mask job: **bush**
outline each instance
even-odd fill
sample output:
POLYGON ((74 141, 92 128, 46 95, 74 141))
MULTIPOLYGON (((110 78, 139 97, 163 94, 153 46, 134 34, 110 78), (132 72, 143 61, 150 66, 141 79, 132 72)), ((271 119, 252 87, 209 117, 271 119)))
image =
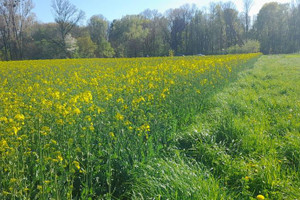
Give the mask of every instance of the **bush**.
POLYGON ((232 46, 227 49, 227 53, 231 54, 246 53, 255 53, 259 52, 260 48, 260 43, 256 40, 248 40, 248 41, 243 44, 245 45, 240 46, 238 45, 232 46))

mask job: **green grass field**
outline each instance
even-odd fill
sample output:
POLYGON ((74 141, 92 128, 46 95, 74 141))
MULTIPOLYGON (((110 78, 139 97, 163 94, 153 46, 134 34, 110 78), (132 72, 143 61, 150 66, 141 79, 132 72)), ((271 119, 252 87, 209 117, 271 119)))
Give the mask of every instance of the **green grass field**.
POLYGON ((238 80, 230 84, 210 98, 206 110, 198 115, 195 123, 184 131, 175 134, 172 149, 166 157, 154 160, 147 164, 139 167, 140 173, 136 174, 136 178, 134 182, 133 193, 137 199, 217 199, 256 199, 257 195, 263 195, 265 199, 273 200, 278 199, 300 199, 300 63, 300 55, 275 55, 273 56, 262 56, 253 67, 239 74, 238 80))

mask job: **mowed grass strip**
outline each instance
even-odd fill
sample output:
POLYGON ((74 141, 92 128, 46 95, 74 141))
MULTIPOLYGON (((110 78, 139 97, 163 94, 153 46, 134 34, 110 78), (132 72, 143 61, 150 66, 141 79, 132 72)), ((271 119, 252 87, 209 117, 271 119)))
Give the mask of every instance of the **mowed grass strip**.
POLYGON ((140 166, 140 173, 137 173, 132 193, 137 199, 147 199, 151 198, 158 199, 268 199, 300 199, 300 111, 300 55, 276 55, 272 56, 262 56, 253 68, 240 73, 238 81, 231 84, 218 93, 211 97, 203 113, 199 114, 195 123, 185 131, 177 133, 174 137, 174 146, 166 158, 150 162, 146 165, 140 166))

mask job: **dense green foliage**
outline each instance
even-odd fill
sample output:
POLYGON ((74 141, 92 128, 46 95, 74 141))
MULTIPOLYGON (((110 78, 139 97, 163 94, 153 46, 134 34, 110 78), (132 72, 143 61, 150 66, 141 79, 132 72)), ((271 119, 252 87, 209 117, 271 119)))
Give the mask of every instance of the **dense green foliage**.
POLYGON ((227 49, 227 53, 233 54, 240 53, 255 53, 260 51, 260 43, 258 41, 252 40, 248 40, 241 46, 237 45, 230 47, 227 49))
POLYGON ((287 53, 296 52, 300 50, 299 46, 300 42, 300 4, 296 8, 294 4, 290 9, 288 4, 269 3, 264 5, 258 14, 257 19, 254 26, 256 30, 256 38, 260 41, 261 45, 261 52, 266 54, 281 53, 287 53))

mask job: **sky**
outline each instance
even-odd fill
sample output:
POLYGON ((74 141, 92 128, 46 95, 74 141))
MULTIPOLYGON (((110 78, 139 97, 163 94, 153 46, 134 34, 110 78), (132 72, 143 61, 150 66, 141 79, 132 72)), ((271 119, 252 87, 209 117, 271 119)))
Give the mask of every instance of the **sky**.
MULTIPOLYGON (((167 10, 171 8, 177 8, 187 3, 190 4, 195 4, 199 8, 209 7, 210 2, 220 2, 220 0, 68 0, 79 9, 84 11, 86 16, 84 22, 88 20, 91 16, 101 14, 110 21, 115 19, 119 19, 126 15, 131 14, 138 14, 148 8, 151 9, 155 9, 162 13, 167 10)), ((55 21, 54 20, 52 12, 51 5, 52 0, 32 0, 35 6, 33 11, 36 15, 38 21, 46 23, 55 21)), ((254 4, 251 10, 250 15, 256 15, 264 4, 270 2, 288 3, 292 0, 254 0, 254 4)), ((235 3, 236 7, 239 11, 242 11, 243 5, 242 0, 232 0, 233 3, 235 3)), ((228 1, 221 1, 226 3, 228 1)))

